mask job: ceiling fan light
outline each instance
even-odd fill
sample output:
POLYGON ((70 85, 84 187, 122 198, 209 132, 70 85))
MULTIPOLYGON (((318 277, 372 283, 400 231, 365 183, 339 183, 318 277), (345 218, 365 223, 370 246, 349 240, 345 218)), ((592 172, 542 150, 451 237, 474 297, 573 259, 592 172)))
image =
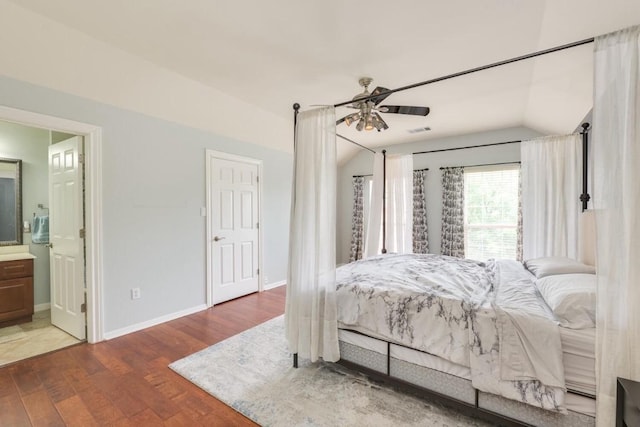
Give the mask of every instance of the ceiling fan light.
POLYGON ((344 122, 349 126, 360 118, 360 113, 358 112, 356 113, 354 113, 346 117, 345 118, 344 122))
POLYGON ((375 113, 373 118, 374 120, 374 124, 376 129, 380 132, 380 131, 388 129, 388 125, 386 123, 378 113, 375 113))
POLYGON ((356 128, 358 131, 362 131, 364 129, 365 125, 365 120, 361 118, 358 123, 356 127, 356 128))
POLYGON ((374 128, 374 121, 372 116, 370 115, 368 115, 365 122, 364 129, 367 131, 373 130, 374 128))

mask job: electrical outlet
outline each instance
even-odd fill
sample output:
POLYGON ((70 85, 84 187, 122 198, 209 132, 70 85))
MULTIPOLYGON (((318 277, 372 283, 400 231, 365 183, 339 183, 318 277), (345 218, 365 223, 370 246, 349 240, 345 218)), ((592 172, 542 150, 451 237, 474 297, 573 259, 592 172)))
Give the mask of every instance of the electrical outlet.
POLYGON ((141 292, 140 288, 132 288, 131 291, 131 299, 137 299, 141 298, 141 292))
POLYGON ((267 276, 265 276, 264 279, 264 284, 268 284, 269 282, 269 280, 267 276))

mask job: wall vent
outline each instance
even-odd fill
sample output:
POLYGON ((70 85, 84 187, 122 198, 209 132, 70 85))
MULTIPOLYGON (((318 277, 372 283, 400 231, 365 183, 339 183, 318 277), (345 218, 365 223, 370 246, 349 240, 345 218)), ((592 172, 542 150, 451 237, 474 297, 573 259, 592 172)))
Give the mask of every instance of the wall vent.
POLYGON ((408 133, 414 134, 417 133, 429 131, 432 129, 429 127, 419 127, 421 128, 412 129, 408 130, 408 133))

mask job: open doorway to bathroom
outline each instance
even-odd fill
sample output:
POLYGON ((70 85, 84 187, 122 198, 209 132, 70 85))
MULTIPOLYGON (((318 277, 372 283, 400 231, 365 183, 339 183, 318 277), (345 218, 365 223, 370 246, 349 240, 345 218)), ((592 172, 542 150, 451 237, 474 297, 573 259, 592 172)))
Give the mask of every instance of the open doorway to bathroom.
MULTIPOLYGON (((50 255, 52 245, 50 236, 49 161, 49 150, 51 146, 74 137, 75 135, 0 120, 0 158, 21 160, 21 178, 17 189, 22 213, 22 221, 19 227, 25 252, 34 257, 32 261, 23 278, 0 281, 6 297, 19 292, 32 295, 33 315, 13 320, 11 304, 0 304, 0 366, 79 343, 83 341, 87 334, 80 335, 80 339, 53 325, 51 320, 51 284, 52 280, 50 260, 55 258, 50 255)), ((84 202, 76 206, 78 217, 84 218, 84 202)), ((20 266, 19 260, 13 262, 8 268, 16 268, 20 266)), ((4 252, 11 253, 11 247, 3 246, 4 252)), ((83 329, 87 323, 83 314, 83 329)))

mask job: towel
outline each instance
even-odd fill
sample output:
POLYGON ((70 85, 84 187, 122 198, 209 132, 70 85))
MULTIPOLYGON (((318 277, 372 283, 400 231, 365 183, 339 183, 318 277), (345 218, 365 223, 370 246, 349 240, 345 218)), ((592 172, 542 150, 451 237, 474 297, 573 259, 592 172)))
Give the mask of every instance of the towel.
POLYGON ((43 215, 34 217, 32 227, 32 243, 41 244, 49 244, 49 215, 43 215))

